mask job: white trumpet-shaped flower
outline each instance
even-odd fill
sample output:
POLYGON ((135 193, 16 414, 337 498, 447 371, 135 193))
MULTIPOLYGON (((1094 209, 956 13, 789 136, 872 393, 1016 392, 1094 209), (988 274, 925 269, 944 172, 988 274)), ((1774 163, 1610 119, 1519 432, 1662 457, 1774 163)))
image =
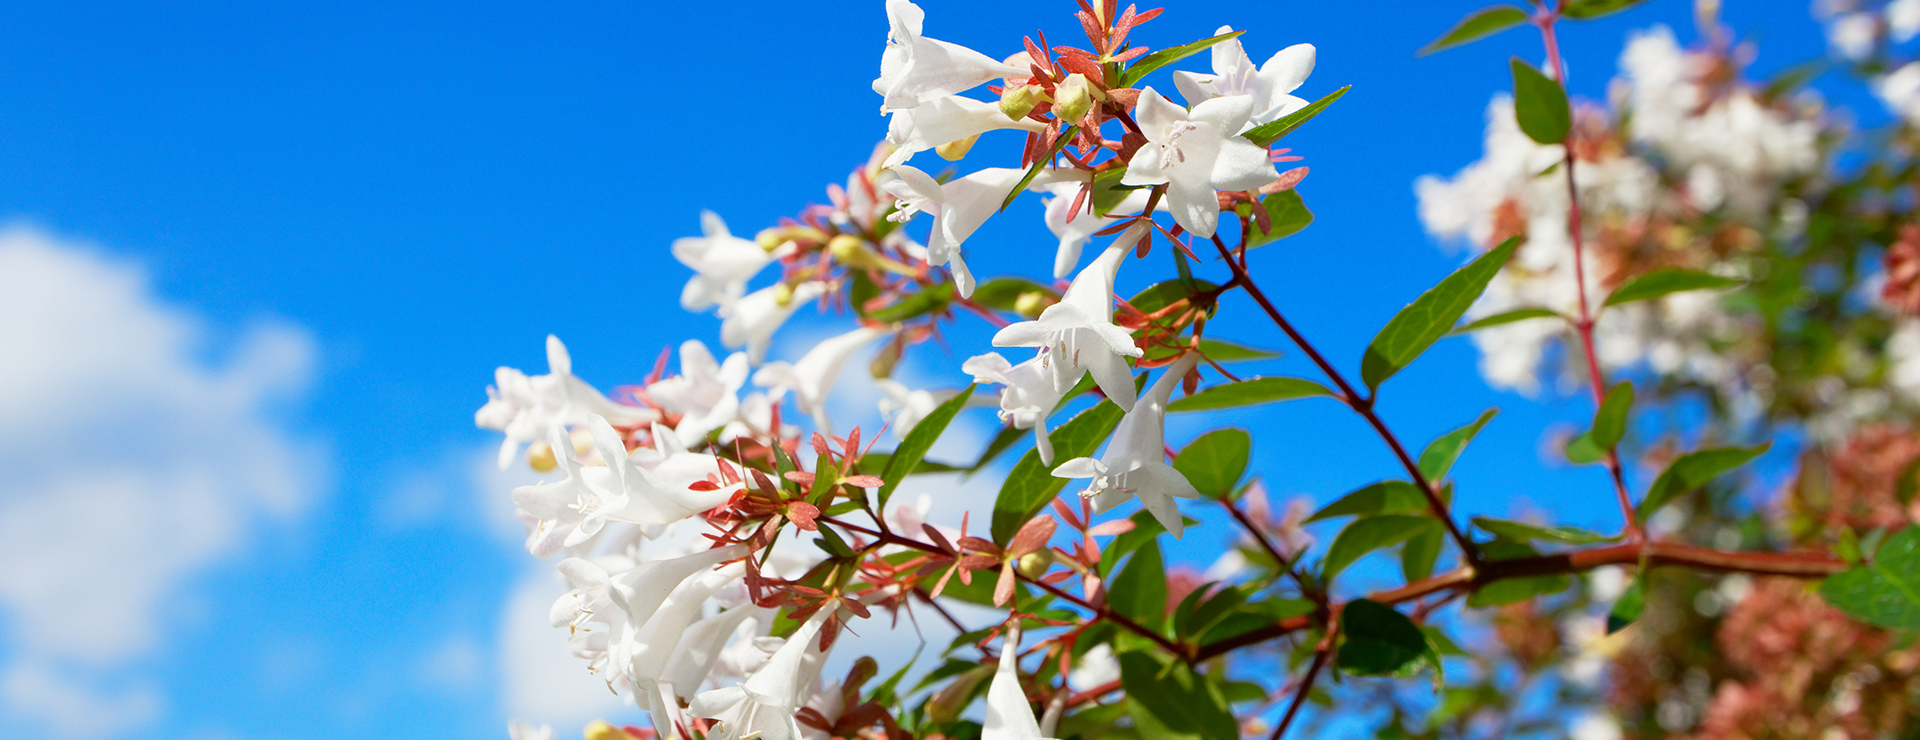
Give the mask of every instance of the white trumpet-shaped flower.
POLYGON ((680 374, 647 385, 647 395, 664 410, 682 417, 673 430, 682 445, 691 446, 738 417, 740 406, 738 392, 747 380, 749 369, 748 357, 743 353, 733 353, 722 363, 717 363, 705 345, 697 340, 688 340, 680 346, 680 374))
POLYGON ((1141 92, 1135 116, 1148 142, 1135 153, 1121 182, 1126 185, 1167 185, 1167 198, 1173 218, 1185 229, 1204 239, 1215 235, 1220 208, 1215 190, 1247 191, 1272 183, 1279 176, 1265 149, 1238 135, 1249 119, 1254 99, 1244 95, 1215 98, 1198 103, 1191 111, 1169 101, 1149 87, 1141 92))
POLYGON ((883 167, 892 167, 905 163, 916 153, 975 137, 992 130, 1013 129, 1034 132, 1044 129, 1045 125, 1031 119, 1010 120, 997 104, 957 96, 945 96, 924 102, 916 107, 893 110, 885 140, 896 148, 883 162, 883 167))
POLYGON ((970 298, 975 282, 963 259, 961 245, 999 209, 1008 194, 1024 175, 1024 170, 1009 168, 988 168, 942 184, 917 168, 901 165, 890 170, 898 177, 886 182, 882 187, 899 199, 898 210, 888 218, 902 223, 921 211, 935 215, 927 248, 929 265, 949 265, 961 295, 970 298))
MULTIPOLYGON (((1237 37, 1214 45, 1211 49, 1213 75, 1181 71, 1172 72, 1176 87, 1191 106, 1216 98, 1245 95, 1251 99, 1250 117, 1245 126, 1249 128, 1279 119, 1306 106, 1307 101, 1289 94, 1300 86, 1312 72, 1317 50, 1310 44, 1297 44, 1278 51, 1265 63, 1256 68, 1237 37)), ((1233 32, 1230 26, 1222 26, 1214 33, 1218 35, 1233 32)))
POLYGON ((862 327, 818 343, 795 363, 777 362, 769 363, 758 370, 752 378, 755 384, 769 389, 776 403, 788 392, 792 392, 797 406, 813 418, 818 431, 831 436, 831 422, 826 413, 826 400, 846 363, 856 352, 876 339, 887 335, 886 331, 869 327, 862 327))
POLYGON ((1017 668, 1021 630, 1017 621, 1009 626, 1003 639, 999 662, 988 690, 985 720, 980 740, 1044 740, 1038 721, 1019 682, 1017 668))
POLYGON ((997 353, 988 353, 969 358, 962 366, 962 371, 971 374, 976 382, 1003 384, 999 402, 1001 420, 1018 429, 1034 429, 1037 450, 1042 463, 1052 465, 1053 451, 1045 422, 1064 395, 1047 366, 1046 348, 1040 354, 1016 366, 997 353))
POLYGON ((560 551, 569 540, 583 541, 598 532, 598 523, 587 525, 591 530, 586 536, 580 534, 588 513, 600 509, 602 492, 589 483, 584 468, 574 457, 571 440, 559 426, 550 426, 550 441, 562 478, 513 489, 511 496, 520 517, 531 523, 526 548, 536 557, 548 557, 560 551))
POLYGON ((676 259, 696 272, 684 288, 681 299, 682 307, 690 311, 704 311, 716 305, 726 306, 744 295, 747 282, 776 257, 753 241, 731 235, 721 217, 711 211, 701 211, 703 236, 677 238, 671 246, 671 252, 676 259))
POLYGON ((549 334, 546 345, 549 364, 549 374, 531 377, 516 369, 504 367, 497 368, 495 385, 488 388, 489 401, 474 415, 478 427, 501 430, 505 436, 497 460, 502 470, 517 456, 522 445, 541 438, 554 425, 583 425, 589 415, 598 414, 621 424, 644 424, 658 417, 653 410, 615 403, 572 373, 569 353, 557 337, 549 334))
POLYGON ((1144 352, 1135 346, 1129 332, 1112 324, 1112 294, 1116 269, 1133 244, 1145 234, 1148 227, 1142 223, 1126 230, 1119 239, 1075 277, 1059 303, 1045 309, 1036 320, 1016 323, 1001 329, 992 340, 995 347, 1046 347, 1043 361, 1052 367, 1055 387, 1061 393, 1072 387, 1085 374, 1091 373, 1099 388, 1121 408, 1131 410, 1137 393, 1125 357, 1141 357, 1144 352))
POLYGON ((1030 71, 1003 63, 974 50, 956 44, 923 37, 921 33, 925 14, 921 8, 908 0, 888 0, 885 6, 890 25, 888 42, 882 58, 880 76, 872 83, 873 90, 884 97, 882 111, 914 108, 924 102, 964 91, 998 78, 1027 77, 1030 71))
POLYGON ((629 648, 624 656, 627 678, 637 699, 647 705, 658 726, 666 724, 659 721, 669 716, 670 709, 681 706, 681 700, 691 696, 681 696, 666 675, 675 668, 672 662, 689 630, 701 618, 704 607, 718 591, 744 576, 744 563, 735 562, 714 571, 710 571, 684 581, 674 588, 657 609, 631 632, 628 640, 629 648))
POLYGON ((878 400, 878 409, 897 440, 902 440, 921 421, 943 403, 957 395, 957 390, 937 390, 913 389, 897 381, 887 378, 881 378, 874 381, 884 395, 878 400))
POLYGON ((732 348, 746 347, 750 363, 757 364, 762 360, 775 332, 800 306, 819 297, 826 290, 820 282, 808 281, 795 286, 775 285, 750 293, 720 311, 722 317, 721 338, 723 345, 732 348))
POLYGON ((604 519, 642 525, 667 525, 714 508, 726 502, 737 488, 723 487, 697 492, 689 486, 719 469, 711 456, 689 454, 663 426, 654 426, 656 449, 638 448, 630 453, 620 436, 602 420, 596 418, 592 425, 596 449, 606 466, 586 469, 589 481, 593 481, 597 474, 607 476, 598 486, 611 494, 595 513, 604 519))
POLYGON ((1165 462, 1164 414, 1173 390, 1198 361, 1197 353, 1189 353, 1169 366, 1119 424, 1100 459, 1078 458, 1065 462, 1052 472, 1056 477, 1093 479, 1081 496, 1091 498, 1094 512, 1105 512, 1136 496, 1153 517, 1177 538, 1182 534, 1183 520, 1172 498, 1198 498, 1200 494, 1180 472, 1165 462))
POLYGON ((717 720, 718 724, 707 736, 710 740, 798 740, 803 733, 794 715, 807 699, 807 690, 817 677, 817 662, 808 658, 821 652, 813 649, 821 629, 835 610, 830 606, 817 610, 768 660, 764 665, 741 685, 704 692, 694 698, 686 711, 692 716, 717 720))

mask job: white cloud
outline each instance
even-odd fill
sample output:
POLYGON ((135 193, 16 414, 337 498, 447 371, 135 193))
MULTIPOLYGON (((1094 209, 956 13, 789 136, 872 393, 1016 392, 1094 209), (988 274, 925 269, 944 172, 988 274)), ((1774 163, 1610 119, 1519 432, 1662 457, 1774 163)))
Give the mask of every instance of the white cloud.
POLYGON ((558 728, 580 728, 594 719, 603 717, 617 723, 638 721, 642 714, 611 692, 603 678, 588 673, 585 661, 573 656, 565 646, 566 633, 551 626, 548 617, 551 606, 568 588, 551 567, 541 563, 517 583, 505 607, 499 639, 503 707, 508 717, 536 724, 551 724, 558 728))
POLYGON ((291 437, 275 417, 276 408, 308 386, 313 364, 313 340, 299 328, 276 324, 253 327, 220 353, 204 320, 158 301, 139 268, 33 230, 14 228, 0 237, 0 355, 0 584, 0 611, 6 615, 3 643, 10 660, 0 685, 0 719, 43 725, 53 733, 77 738, 110 734, 156 718, 164 711, 165 695, 124 669, 157 646, 178 614, 185 580, 242 547, 257 521, 286 519, 303 509, 323 468, 313 447, 291 437))

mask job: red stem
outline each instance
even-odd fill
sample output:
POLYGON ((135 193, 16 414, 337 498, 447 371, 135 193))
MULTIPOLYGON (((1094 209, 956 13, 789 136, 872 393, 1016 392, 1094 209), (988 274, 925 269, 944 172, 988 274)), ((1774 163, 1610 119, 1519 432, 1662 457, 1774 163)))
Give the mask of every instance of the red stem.
MULTIPOLYGON (((1603 403, 1606 393, 1605 379, 1597 360, 1596 344, 1593 336, 1594 318, 1590 306, 1585 275, 1582 217, 1575 176, 1574 134, 1571 129, 1563 142, 1565 180, 1569 197, 1568 230, 1574 254, 1574 272, 1579 311, 1576 328, 1579 335, 1596 407, 1603 403)), ((1636 517, 1617 449, 1607 450, 1606 461, 1624 521, 1625 533, 1630 540, 1638 541, 1645 537, 1636 517)), ((1555 77, 1564 89, 1566 78, 1565 69, 1554 28, 1558 15, 1557 11, 1542 13, 1535 22, 1541 30, 1547 55, 1555 77)))

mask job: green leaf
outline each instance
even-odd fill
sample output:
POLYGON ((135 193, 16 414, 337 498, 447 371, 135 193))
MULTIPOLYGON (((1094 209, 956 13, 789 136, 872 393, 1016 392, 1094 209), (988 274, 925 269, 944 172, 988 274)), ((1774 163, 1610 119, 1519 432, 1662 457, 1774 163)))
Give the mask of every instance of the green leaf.
POLYGON ((1266 601, 1247 603, 1203 633, 1199 641, 1200 645, 1208 645, 1268 627, 1279 621, 1312 613, 1318 606, 1305 599, 1272 599, 1266 601))
POLYGON ((966 469, 969 475, 978 472, 1021 438, 1030 432, 1008 425, 1003 428, 988 445, 978 460, 966 469))
POLYGON ((1377 389, 1380 384, 1408 365, 1451 328, 1511 256, 1518 245, 1518 237, 1507 240, 1447 277, 1400 311, 1371 342, 1362 361, 1362 377, 1370 389, 1377 389))
POLYGON ((1920 630, 1920 527, 1909 526, 1887 539, 1869 565, 1859 566, 1825 578, 1819 591, 1828 603, 1859 620, 1884 627, 1907 630, 1920 630))
POLYGON ((1163 309, 1196 293, 1216 290, 1219 286, 1210 282, 1199 280, 1175 279, 1153 284, 1128 300, 1128 304, 1144 313, 1149 313, 1163 309))
POLYGON ((1616 541, 1620 537, 1610 537, 1578 528, 1562 526, 1546 526, 1508 520, 1480 517, 1473 517, 1471 521, 1482 529, 1499 537, 1521 542, 1533 540, 1548 541, 1572 544, 1589 544, 1616 541))
POLYGON ((1216 44, 1241 35, 1245 31, 1233 31, 1183 45, 1154 51, 1140 58, 1121 73, 1116 89, 1134 87, 1137 82, 1153 71, 1207 49, 1216 44))
POLYGON ((1334 396, 1332 391, 1313 381, 1289 377, 1254 377, 1242 381, 1223 384, 1203 389, 1189 396, 1173 401, 1166 410, 1173 413, 1212 410, 1250 406, 1316 396, 1334 396))
POLYGON ((1122 184, 1127 168, 1123 165, 1096 173, 1092 181, 1093 187, 1092 199, 1095 215, 1106 216, 1123 202, 1125 198, 1135 191, 1152 187, 1147 185, 1137 186, 1127 186, 1122 184))
POLYGON ((1031 183, 1037 176, 1069 142, 1078 132, 1078 126, 1068 126, 1059 133, 1054 142, 1045 155, 1035 159, 1031 166, 1004 199, 999 210, 1004 211, 1031 183))
POLYGON ((1564 453, 1569 462, 1582 465, 1597 463, 1604 459, 1606 453, 1593 440, 1590 432, 1584 432, 1568 440, 1564 453))
POLYGON ((1623 381, 1610 388, 1596 412, 1590 436, 1594 445, 1603 450, 1610 450, 1617 446, 1624 435, 1627 426, 1628 414, 1634 398, 1634 390, 1630 381, 1623 381))
MULTIPOLYGON (((1273 359, 1282 356, 1277 352, 1254 348, 1226 341, 1208 338, 1203 338, 1200 343, 1200 351, 1215 362, 1229 362, 1273 359)), ((1147 360, 1163 359, 1174 355, 1183 348, 1155 345, 1147 350, 1142 359, 1147 360)))
POLYGON ((1535 142, 1546 145, 1562 144, 1570 131, 1570 111, 1566 94, 1560 83, 1548 77, 1523 60, 1516 57, 1511 60, 1515 91, 1515 112, 1519 127, 1535 142))
POLYGON ((1133 552, 1148 543, 1156 541, 1157 536, 1165 532, 1165 527, 1152 517, 1150 512, 1141 510, 1128 519, 1136 524, 1133 529, 1115 537, 1102 552, 1102 557, 1097 566, 1100 576, 1110 578, 1113 569, 1128 554, 1133 552))
POLYGON ((1378 515, 1356 520, 1339 533, 1329 548, 1323 568, 1324 577, 1330 579, 1357 559, 1375 550, 1397 544, 1429 529, 1439 527, 1439 521, 1427 516, 1389 515, 1378 515))
MULTIPOLYGON (((1055 477, 1051 474, 1053 466, 1041 463, 1037 447, 1024 454, 1008 474, 997 497, 992 518, 991 532, 995 543, 1005 545, 1015 532, 1042 509, 1064 488, 1067 479, 1055 477)), ((1118 424, 1123 415, 1122 409, 1110 401, 1104 401, 1076 415, 1048 435, 1055 451, 1055 462, 1091 456, 1118 424)))
POLYGON ((1651 271, 1632 279, 1610 294, 1603 305, 1610 306, 1660 297, 1677 292, 1708 289, 1722 289, 1740 285, 1742 281, 1697 271, 1678 268, 1664 268, 1651 271))
POLYGON ((1575 0, 1564 8, 1561 12, 1563 16, 1576 19, 1587 20, 1623 11, 1646 1, 1647 0, 1575 0))
POLYGON ((1337 663, 1342 670, 1355 675, 1389 675, 1398 673, 1431 652, 1426 636, 1411 620, 1390 607, 1368 599, 1357 599, 1347 603, 1340 614, 1341 631, 1346 636, 1337 653, 1337 663))
MULTIPOLYGON (((1541 595, 1562 592, 1570 586, 1569 578, 1559 575, 1509 578, 1487 583, 1468 597, 1467 606, 1475 608, 1496 606, 1528 600, 1541 595)), ((1539 552, 1528 544, 1498 539, 1480 546, 1482 554, 1490 560, 1496 561, 1539 556, 1539 552)))
POLYGON ((852 280, 848 297, 849 303, 860 316, 866 317, 865 304, 870 300, 878 296, 880 292, 879 288, 863 270, 852 270, 852 280))
POLYGON ((1173 465, 1201 495, 1212 498, 1226 497, 1244 473, 1250 456, 1251 437, 1244 429, 1230 428, 1212 431, 1194 440, 1178 454, 1173 465))
POLYGON ((1242 135, 1257 145, 1264 147, 1269 147, 1319 114, 1349 91, 1351 84, 1338 89, 1294 112, 1277 120, 1261 125, 1247 131, 1242 135))
POLYGON ((1637 621, 1643 613, 1645 607, 1644 572, 1635 578, 1622 593, 1610 611, 1607 620, 1607 634, 1613 634, 1637 621))
POLYGON ((1024 278, 1012 277, 1005 277, 992 279, 980 284, 973 293, 971 300, 993 309, 1012 312, 1016 310, 1016 305, 1020 297, 1028 293, 1043 293, 1058 298, 1059 294, 1049 288, 1024 278))
POLYGON ((890 497, 901 481, 913 473, 922 464, 924 457, 960 410, 967 404, 977 384, 971 384, 962 391, 939 405, 910 430, 899 445, 891 453, 881 478, 886 482, 877 490, 878 511, 884 511, 890 497))
POLYGON ((1458 335, 1469 333, 1491 327, 1538 318, 1561 318, 1560 314, 1552 310, 1541 308, 1523 308, 1484 317, 1452 330, 1449 334, 1458 335))
POLYGON ((1194 673, 1186 664, 1178 661, 1165 662, 1158 656, 1146 651, 1129 651, 1119 654, 1122 686, 1130 700, 1135 702, 1156 721, 1175 733, 1189 733, 1207 740, 1238 737, 1238 723, 1231 714, 1222 691, 1205 677, 1194 673))
POLYGON ((1415 484, 1401 480, 1385 480, 1368 485, 1347 494, 1306 519, 1305 524, 1341 516, 1387 514, 1411 514, 1428 512, 1430 505, 1428 499, 1415 484))
POLYGON ((1419 457, 1418 466, 1421 472, 1430 481, 1438 481, 1446 476, 1466 446, 1484 425, 1498 413, 1498 408, 1489 408, 1470 424, 1448 433, 1436 439, 1425 448, 1419 457))
POLYGON ((1140 546, 1117 576, 1113 578, 1108 591, 1108 602, 1112 608, 1142 624, 1157 629, 1164 619, 1168 592, 1164 564, 1157 541, 1150 540, 1140 546))
POLYGON ((1419 51, 1418 55, 1423 56, 1465 44, 1496 33, 1526 21, 1528 16, 1525 10, 1509 5, 1495 5, 1474 12, 1462 20, 1444 35, 1419 51))
POLYGON ((1266 231, 1261 230, 1257 219, 1249 222, 1249 232, 1245 238, 1248 248, 1261 246, 1297 233, 1313 222, 1313 214, 1305 205, 1297 190, 1290 189, 1264 196, 1260 204, 1267 212, 1271 229, 1266 231))
POLYGON ((868 318, 879 322, 892 323, 908 320, 946 307, 955 295, 955 285, 949 281, 932 285, 906 296, 897 303, 867 313, 868 318))
POLYGON ((1431 576, 1445 541, 1444 533, 1439 527, 1408 538, 1401 551, 1403 574, 1407 582, 1411 583, 1431 576))
POLYGON ((1644 522, 1654 512, 1674 499, 1699 488, 1715 477, 1747 463, 1767 450, 1772 443, 1768 442, 1754 447, 1744 448, 1719 448, 1695 451, 1676 458, 1654 482, 1636 511, 1637 520, 1644 522))

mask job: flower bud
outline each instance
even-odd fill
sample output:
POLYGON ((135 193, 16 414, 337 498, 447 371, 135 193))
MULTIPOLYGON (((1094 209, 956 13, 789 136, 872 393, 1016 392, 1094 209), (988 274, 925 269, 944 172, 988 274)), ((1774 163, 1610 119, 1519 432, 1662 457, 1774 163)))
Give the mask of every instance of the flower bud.
POLYGON ((1014 306, 1016 312, 1022 316, 1031 319, 1035 319, 1047 308, 1058 302, 1057 298, 1050 294, 1042 291, 1031 291, 1020 294, 1016 299, 1014 306))
POLYGON ((1040 103, 1049 100, 1044 88, 1037 85, 1027 84, 1028 85, 1010 86, 1003 91, 1000 106, 1001 111, 1012 120, 1018 121, 1024 118, 1040 103))
POLYGON ((535 441, 528 447, 527 456, 529 466, 537 472, 544 473, 552 471, 557 465, 557 460, 551 445, 545 441, 535 441))
POLYGON ((1020 557, 1015 567, 1021 575, 1030 579, 1036 579, 1044 575, 1053 562, 1052 552, 1048 549, 1043 548, 1020 557))
POLYGON ((633 736, 622 730, 602 720, 597 720, 583 729, 584 740, 633 740, 633 736))
POLYGON ((964 157, 980 136, 977 134, 966 138, 939 145, 934 149, 940 156, 949 161, 956 161, 964 157))
POLYGON ((1078 122, 1091 110, 1096 99, 1104 96, 1083 74, 1074 73, 1056 86, 1053 111, 1059 120, 1068 123, 1078 122))
POLYGON ((792 225, 764 229, 755 236, 755 243, 765 251, 772 252, 789 243, 819 243, 827 240, 827 235, 814 227, 802 225, 792 225))
POLYGON ((870 246, 869 242, 858 236, 843 234, 834 237, 827 243, 827 251, 834 261, 845 266, 867 270, 878 269, 899 274, 910 275, 914 273, 913 269, 881 254, 870 246))
POLYGON ((794 298, 795 290, 792 285, 786 283, 782 283, 775 286, 774 297, 776 305, 783 308, 790 304, 794 298))

